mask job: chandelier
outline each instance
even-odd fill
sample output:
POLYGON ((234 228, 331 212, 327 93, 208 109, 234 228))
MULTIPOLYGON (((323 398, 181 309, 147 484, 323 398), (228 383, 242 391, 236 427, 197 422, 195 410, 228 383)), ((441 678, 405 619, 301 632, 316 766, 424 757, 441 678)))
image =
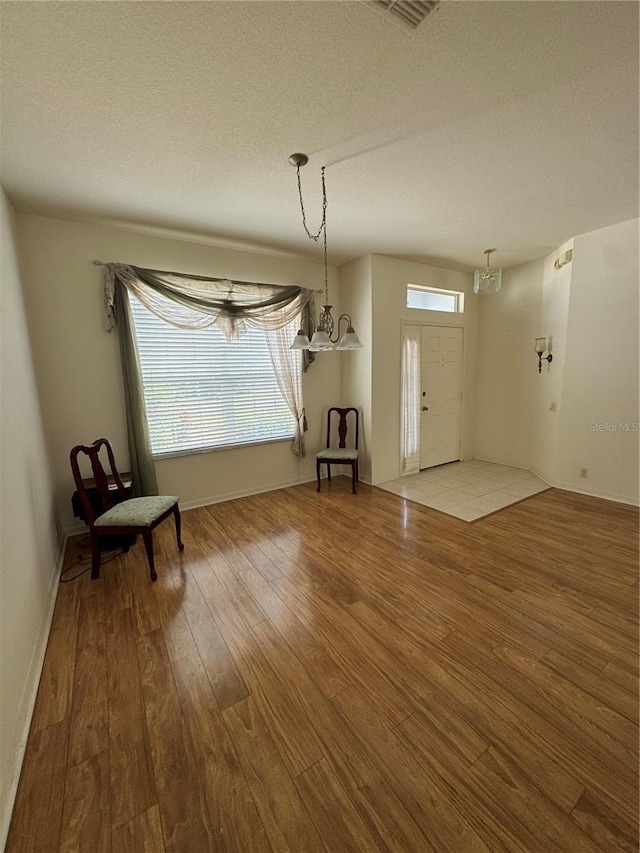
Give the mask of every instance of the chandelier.
POLYGON ((322 234, 323 242, 324 268, 324 287, 325 303, 321 309, 317 322, 310 317, 302 319, 301 326, 290 348, 314 351, 349 350, 361 348, 363 346, 353 328, 350 315, 345 313, 338 316, 337 329, 331 311, 333 306, 329 303, 326 217, 327 205, 325 178, 325 166, 321 170, 322 196, 322 217, 319 229, 314 233, 308 229, 301 185, 300 169, 308 163, 308 155, 296 152, 289 157, 290 164, 296 167, 300 206, 303 226, 308 238, 317 242, 322 234), (312 330, 311 341, 302 326, 305 320, 309 322, 312 330), (340 337, 340 324, 344 320, 346 324, 346 331, 340 337), (336 336, 332 337, 335 329, 336 336))
POLYGON ((497 250, 495 248, 482 250, 487 257, 486 264, 486 268, 480 268, 475 270, 474 275, 474 293, 480 293, 499 292, 501 288, 502 268, 492 268, 490 265, 490 255, 497 250))

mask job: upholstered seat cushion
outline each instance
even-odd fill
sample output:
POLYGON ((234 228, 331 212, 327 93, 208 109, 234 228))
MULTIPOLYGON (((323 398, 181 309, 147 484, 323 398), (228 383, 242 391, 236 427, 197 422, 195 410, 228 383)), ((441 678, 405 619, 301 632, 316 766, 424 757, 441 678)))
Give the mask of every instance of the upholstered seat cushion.
POLYGON ((174 496, 150 496, 148 497, 132 498, 117 504, 97 518, 95 522, 95 527, 126 526, 147 526, 178 502, 178 498, 174 496))
POLYGON ((315 458, 320 460, 325 459, 332 459, 350 461, 358 458, 358 449, 340 448, 334 449, 328 448, 317 453, 315 458))

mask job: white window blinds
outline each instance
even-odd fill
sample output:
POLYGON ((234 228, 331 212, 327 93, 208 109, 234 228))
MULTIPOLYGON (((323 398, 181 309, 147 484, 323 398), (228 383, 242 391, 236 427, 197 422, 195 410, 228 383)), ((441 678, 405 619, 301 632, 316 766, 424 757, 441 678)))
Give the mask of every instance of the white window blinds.
MULTIPOLYGON (((278 387, 266 339, 266 333, 252 327, 237 341, 227 342, 216 326, 197 330, 177 328, 160 319, 130 295, 149 426, 152 453, 155 457, 292 438, 295 427, 294 419, 278 387)), ((297 326, 296 321, 287 327, 292 342, 297 326)))

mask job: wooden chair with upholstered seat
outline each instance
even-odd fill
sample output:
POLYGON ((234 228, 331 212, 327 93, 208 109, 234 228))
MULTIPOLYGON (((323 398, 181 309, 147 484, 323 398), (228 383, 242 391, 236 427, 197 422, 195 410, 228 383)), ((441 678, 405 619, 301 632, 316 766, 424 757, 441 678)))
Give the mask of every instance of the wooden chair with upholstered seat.
POLYGON ((331 481, 331 465, 350 465, 352 470, 352 492, 356 495, 356 484, 358 480, 358 449, 359 415, 358 409, 354 407, 341 408, 332 406, 328 411, 327 418, 327 438, 326 449, 316 453, 317 492, 321 492, 321 465, 327 464, 327 477, 331 481), (338 440, 338 447, 331 447, 332 413, 336 413, 338 418, 337 432, 338 440), (349 431, 348 419, 350 413, 353 413, 351 419, 354 423, 353 440, 353 447, 347 447, 347 439, 349 431))
POLYGON ((152 530, 170 515, 174 516, 177 542, 180 552, 185 548, 181 540, 181 521, 177 496, 156 496, 129 498, 116 467, 113 451, 110 442, 103 437, 89 445, 77 445, 70 451, 70 461, 76 488, 84 509, 90 535, 92 560, 91 567, 91 579, 98 579, 100 572, 100 540, 105 537, 142 535, 149 566, 151 581, 158 579, 154 564, 152 530), (77 458, 81 453, 89 458, 97 492, 104 511, 97 514, 81 474, 77 458), (105 449, 111 476, 116 485, 115 495, 108 482, 109 475, 105 470, 99 454, 105 449))

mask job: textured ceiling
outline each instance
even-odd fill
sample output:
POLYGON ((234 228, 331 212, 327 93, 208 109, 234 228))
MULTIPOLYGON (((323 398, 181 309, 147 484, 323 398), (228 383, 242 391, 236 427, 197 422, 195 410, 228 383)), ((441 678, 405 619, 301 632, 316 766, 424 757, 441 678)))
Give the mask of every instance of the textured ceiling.
POLYGON ((321 256, 302 231, 294 169, 286 162, 290 153, 301 150, 311 156, 302 178, 311 226, 319 219, 320 165, 327 164, 329 261, 338 264, 372 251, 466 268, 483 263, 482 248, 497 246, 495 260, 505 267, 543 256, 571 236, 638 216, 638 5, 634 2, 527 2, 472 2, 444 0, 412 36, 384 20, 362 2, 100 2, 12 2, 0 1, 2 113, 1 180, 16 209, 74 218, 116 219, 321 256))

